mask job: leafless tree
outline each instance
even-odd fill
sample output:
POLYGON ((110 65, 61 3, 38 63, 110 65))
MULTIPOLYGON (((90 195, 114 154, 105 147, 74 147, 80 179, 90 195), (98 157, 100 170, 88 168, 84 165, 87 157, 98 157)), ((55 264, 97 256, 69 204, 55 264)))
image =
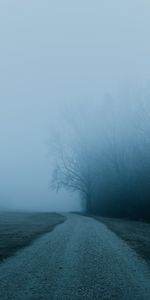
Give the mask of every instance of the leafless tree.
POLYGON ((58 191, 62 188, 66 189, 73 192, 79 192, 83 201, 83 206, 86 211, 92 211, 92 201, 91 197, 93 180, 92 179, 92 171, 90 157, 88 156, 87 149, 85 149, 85 145, 82 144, 79 140, 73 143, 66 146, 59 140, 53 140, 55 150, 54 153, 55 161, 51 184, 52 189, 58 191))

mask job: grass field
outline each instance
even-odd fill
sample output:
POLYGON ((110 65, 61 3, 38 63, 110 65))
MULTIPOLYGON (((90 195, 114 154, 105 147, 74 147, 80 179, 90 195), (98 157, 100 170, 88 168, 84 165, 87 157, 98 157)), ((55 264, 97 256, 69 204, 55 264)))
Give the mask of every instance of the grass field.
POLYGON ((22 248, 28 245, 35 239, 41 235, 52 230, 56 225, 61 223, 65 221, 65 217, 61 215, 54 213, 35 213, 13 212, 1 212, 0 215, 0 262, 12 255, 21 248, 22 248))

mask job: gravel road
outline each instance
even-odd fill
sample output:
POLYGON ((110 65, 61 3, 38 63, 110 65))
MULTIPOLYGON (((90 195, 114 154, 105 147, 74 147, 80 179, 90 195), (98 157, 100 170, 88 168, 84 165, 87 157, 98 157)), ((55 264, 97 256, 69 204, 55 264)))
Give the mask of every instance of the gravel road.
POLYGON ((137 300, 150 299, 150 273, 148 268, 144 262, 139 260, 134 252, 119 238, 102 224, 93 219, 76 215, 68 214, 66 222, 56 227, 53 232, 48 233, 39 238, 30 246, 20 251, 13 257, 8 259, 0 265, 0 299, 3 300, 9 299, 14 300, 36 300, 40 299, 47 300, 55 300, 94 299, 104 300, 114 299, 137 300))

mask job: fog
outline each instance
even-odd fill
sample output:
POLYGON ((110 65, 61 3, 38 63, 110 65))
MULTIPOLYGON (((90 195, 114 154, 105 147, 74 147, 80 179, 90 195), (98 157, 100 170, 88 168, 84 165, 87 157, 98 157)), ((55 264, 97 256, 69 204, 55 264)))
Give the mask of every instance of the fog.
MULTIPOLYGON (((0 208, 46 210, 79 210, 82 206, 78 192, 74 193, 63 189, 58 193, 49 188, 53 169, 53 160, 52 149, 49 145, 51 138, 59 133, 64 144, 71 144, 75 136, 69 132, 76 127, 82 130, 82 135, 92 141, 93 131, 97 136, 97 131, 92 129, 90 125, 94 123, 96 114, 95 103, 106 103, 105 113, 109 104, 109 97, 116 99, 115 106, 119 110, 117 116, 121 119, 124 115, 126 124, 128 113, 124 114, 124 107, 130 111, 130 104, 135 107, 141 93, 146 95, 150 78, 150 61, 149 57, 150 49, 149 29, 150 25, 150 1, 105 1, 72 1, 66 0, 60 1, 13 1, 1 0, 0 7, 0 104, 0 208), (89 121, 88 116, 91 111, 93 112, 89 121), (124 104, 128 98, 127 106, 124 104), (127 91, 129 96, 125 97, 127 91)), ((131 127, 127 126, 124 130, 130 132, 131 127)), ((104 131, 101 140, 103 142, 104 131)))

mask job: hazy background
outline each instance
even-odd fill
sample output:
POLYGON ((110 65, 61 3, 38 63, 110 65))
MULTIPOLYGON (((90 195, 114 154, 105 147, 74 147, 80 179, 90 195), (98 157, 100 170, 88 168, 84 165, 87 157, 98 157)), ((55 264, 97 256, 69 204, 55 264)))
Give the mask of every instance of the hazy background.
POLYGON ((79 0, 74 1, 58 0, 52 1, 48 0, 40 1, 36 0, 16 1, 0 0, 0 7, 0 207, 35 209, 69 210, 80 208, 80 204, 77 196, 70 195, 65 192, 57 195, 48 189, 51 172, 51 161, 47 154, 47 141, 51 133, 53 123, 60 125, 62 121, 61 117, 64 113, 66 106, 82 102, 86 103, 100 98, 103 93, 109 92, 113 94, 117 93, 122 85, 128 85, 128 81, 141 86, 150 79, 150 2, 145 0, 115 1, 99 0, 95 1, 79 0))

